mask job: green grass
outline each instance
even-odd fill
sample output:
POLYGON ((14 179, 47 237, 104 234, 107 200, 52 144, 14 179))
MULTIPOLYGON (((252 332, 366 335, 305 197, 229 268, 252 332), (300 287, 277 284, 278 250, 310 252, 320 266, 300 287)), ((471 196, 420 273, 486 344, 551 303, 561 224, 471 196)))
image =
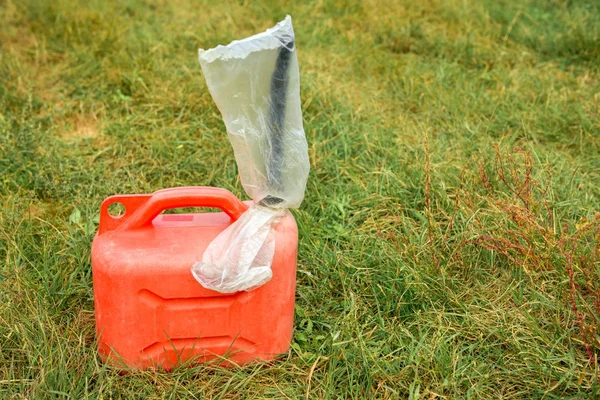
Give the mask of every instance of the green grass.
POLYGON ((600 342, 600 7, 595 0, 374 1, 240 2, 221 5, 194 1, 86 2, 0 1, 0 398, 224 398, 382 398, 513 399, 598 398, 600 342), (288 13, 294 17, 301 71, 303 110, 312 168, 304 203, 295 213, 300 230, 295 337, 290 355, 275 365, 225 369, 205 365, 171 372, 147 371, 124 376, 100 363, 95 352, 90 250, 101 200, 115 193, 143 193, 178 185, 220 186, 244 196, 220 116, 205 86, 195 51, 266 29, 288 13))

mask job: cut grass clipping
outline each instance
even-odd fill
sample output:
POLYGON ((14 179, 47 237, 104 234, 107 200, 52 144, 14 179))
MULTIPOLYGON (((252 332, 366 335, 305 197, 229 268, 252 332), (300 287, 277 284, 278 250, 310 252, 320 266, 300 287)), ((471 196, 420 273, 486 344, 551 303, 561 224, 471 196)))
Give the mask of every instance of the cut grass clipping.
POLYGON ((272 398, 580 399, 599 397, 600 237, 600 6, 596 0, 368 1, 249 2, 224 4, 205 1, 88 2, 8 0, 0 8, 0 399, 63 398, 233 399, 272 398), (171 186, 200 185, 223 187, 244 198, 222 120, 209 95, 196 60, 197 47, 209 47, 264 30, 289 13, 294 17, 301 74, 303 110, 312 168, 304 204, 295 214, 300 236, 294 341, 290 351, 279 363, 224 369, 212 364, 183 366, 171 373, 148 371, 123 375, 101 363, 96 355, 89 245, 97 228, 100 202, 115 193, 147 193, 171 186))

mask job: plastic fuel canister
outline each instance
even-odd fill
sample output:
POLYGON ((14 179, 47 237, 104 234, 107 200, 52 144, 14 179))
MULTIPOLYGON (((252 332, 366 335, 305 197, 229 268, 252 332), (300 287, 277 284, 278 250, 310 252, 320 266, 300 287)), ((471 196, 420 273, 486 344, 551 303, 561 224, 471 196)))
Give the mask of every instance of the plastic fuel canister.
POLYGON ((204 288, 191 276, 190 267, 199 260, 210 242, 249 207, 227 190, 207 187, 181 187, 161 190, 149 195, 118 195, 107 198, 101 206, 99 230, 92 244, 92 268, 96 324, 100 356, 117 367, 139 368, 160 367, 168 370, 186 361, 202 363, 215 358, 240 364, 255 360, 270 360, 288 351, 292 339, 297 251, 297 227, 293 216, 288 212, 275 228, 275 254, 272 266, 273 275, 271 280, 255 290, 226 294, 204 288), (161 214, 164 210, 183 207, 213 207, 224 211, 192 214, 161 214), (109 215, 108 208, 112 203, 122 203, 125 209, 124 215, 117 217, 109 215))

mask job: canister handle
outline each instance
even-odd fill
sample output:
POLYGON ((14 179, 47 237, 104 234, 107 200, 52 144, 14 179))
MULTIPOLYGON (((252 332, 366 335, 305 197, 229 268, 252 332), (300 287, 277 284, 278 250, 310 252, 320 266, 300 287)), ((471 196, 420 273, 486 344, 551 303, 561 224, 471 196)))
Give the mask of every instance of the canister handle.
POLYGON ((155 217, 167 209, 186 207, 212 207, 221 209, 235 221, 249 208, 229 191, 221 188, 195 186, 164 189, 157 191, 150 195, 119 195, 111 196, 104 200, 101 207, 99 229, 98 234, 117 229, 124 230, 141 228, 150 225, 155 217), (117 217, 110 215, 107 208, 114 203, 122 203, 125 207, 125 213, 117 217))

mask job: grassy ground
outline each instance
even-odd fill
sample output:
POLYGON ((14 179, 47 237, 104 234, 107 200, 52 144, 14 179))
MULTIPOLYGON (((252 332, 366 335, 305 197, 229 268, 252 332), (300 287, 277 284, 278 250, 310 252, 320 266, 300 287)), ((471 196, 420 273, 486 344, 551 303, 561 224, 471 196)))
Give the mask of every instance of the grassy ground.
POLYGON ((357 398, 549 398, 598 398, 600 341, 600 6, 596 0, 370 1, 249 2, 224 5, 202 1, 89 2, 2 0, 0 12, 0 398, 357 398), (123 376, 101 365, 95 354, 90 249, 101 199, 113 193, 143 193, 177 185, 215 185, 243 195, 230 146, 196 60, 196 50, 264 30, 288 13, 294 16, 301 72, 304 118, 312 166, 305 202, 295 214, 300 228, 300 239, 295 340, 288 356, 276 365, 223 370, 212 366, 123 376))

